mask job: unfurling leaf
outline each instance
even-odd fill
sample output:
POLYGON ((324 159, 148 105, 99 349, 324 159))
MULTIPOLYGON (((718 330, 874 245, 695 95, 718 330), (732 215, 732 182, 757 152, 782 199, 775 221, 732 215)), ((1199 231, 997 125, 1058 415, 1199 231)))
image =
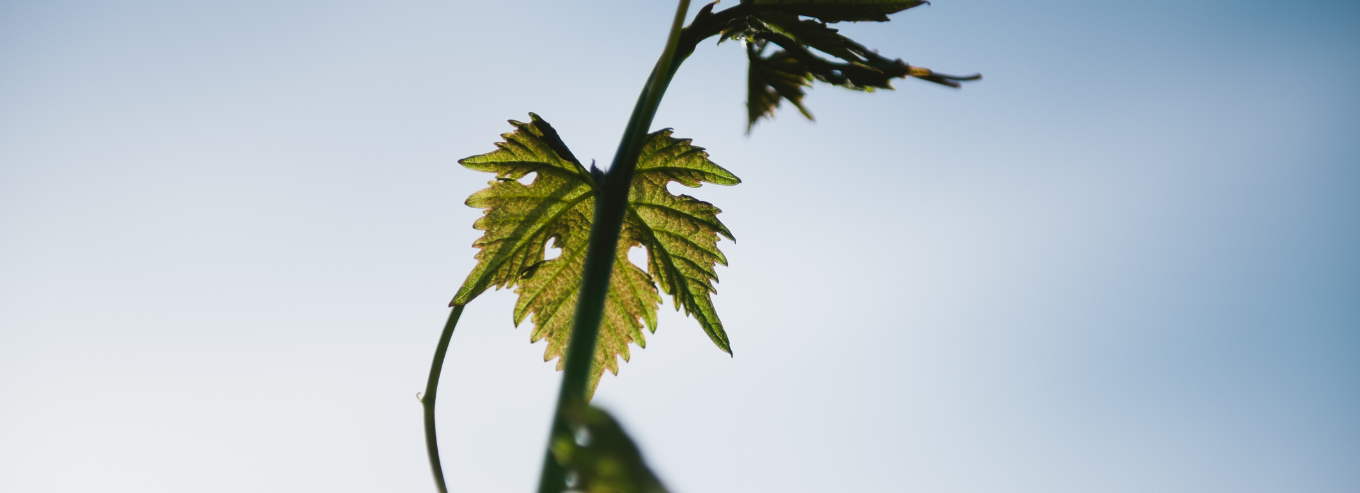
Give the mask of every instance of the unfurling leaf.
POLYGON ((567 428, 564 433, 553 434, 550 450, 554 458, 565 471, 567 487, 570 491, 589 493, 667 493, 666 489, 652 471, 648 468, 637 447, 618 423, 605 411, 594 406, 578 405, 563 411, 567 428))
POLYGON ((760 118, 772 118, 781 100, 789 101, 811 120, 811 114, 802 102, 804 86, 810 86, 813 79, 837 86, 857 90, 892 89, 891 79, 911 77, 957 88, 960 81, 977 80, 980 76, 959 77, 935 73, 928 69, 912 66, 899 59, 886 58, 841 34, 825 23, 844 21, 888 21, 887 15, 926 3, 915 0, 747 0, 741 4, 742 13, 715 25, 720 42, 731 39, 746 40, 750 65, 748 80, 748 132, 760 118), (767 57, 762 54, 769 43, 782 47, 767 57), (827 60, 813 50, 829 55, 838 61, 827 60))
POLYGON ((817 18, 827 22, 854 21, 889 21, 887 15, 928 3, 922 0, 749 0, 748 2, 762 9, 775 9, 798 15, 817 18))
MULTIPOLYGON (((546 339, 545 361, 559 357, 558 368, 562 369, 576 307, 593 214, 596 178, 574 157, 549 124, 533 113, 529 123, 510 121, 517 130, 503 135, 496 151, 460 160, 465 167, 497 174, 490 187, 472 194, 467 205, 487 210, 473 225, 486 233, 475 242, 478 262, 450 304, 465 304, 489 288, 515 286, 519 297, 512 317, 516 326, 532 315, 531 342, 546 339), (562 252, 556 259, 545 258, 549 241, 562 252), (518 181, 532 173, 533 180, 528 186, 518 181)), ((741 180, 708 159, 706 152, 686 139, 675 139, 668 129, 649 134, 635 170, 595 353, 588 393, 592 395, 604 369, 618 374, 617 356, 629 360, 629 342, 645 348, 644 327, 656 331, 656 310, 661 301, 656 283, 695 319, 721 350, 731 353, 726 333, 711 303, 716 264, 727 261, 716 245, 719 234, 732 239, 731 233, 716 217, 720 209, 692 197, 672 195, 665 187, 673 181, 693 188, 707 182, 732 186, 741 180), (636 245, 645 248, 649 260, 646 272, 627 259, 628 250, 636 245)))
POLYGON ((812 114, 802 105, 803 87, 811 86, 812 78, 806 66, 799 62, 786 52, 778 51, 767 58, 761 57, 753 44, 748 44, 747 49, 750 62, 748 78, 748 134, 760 117, 772 118, 782 98, 795 105, 804 116, 810 120, 814 119, 812 114))

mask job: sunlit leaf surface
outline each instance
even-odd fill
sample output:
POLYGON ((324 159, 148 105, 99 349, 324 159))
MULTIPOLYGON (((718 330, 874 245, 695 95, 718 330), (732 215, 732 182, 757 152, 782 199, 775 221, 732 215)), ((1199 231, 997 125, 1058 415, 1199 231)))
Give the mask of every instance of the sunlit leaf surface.
MULTIPOLYGON (((467 205, 487 210, 473 226, 485 232, 476 242, 478 262, 450 304, 466 304, 487 289, 514 286, 519 297, 512 316, 516 325, 532 318, 531 342, 547 339, 545 361, 557 358, 561 370, 575 312, 594 208, 595 178, 572 154, 547 122, 532 113, 530 123, 511 121, 516 130, 503 135, 495 151, 459 161, 470 169, 495 173, 497 179, 468 198, 467 205), (561 254, 549 260, 546 255, 550 242, 561 254), (529 174, 535 175, 528 184, 520 183, 529 174)), ((657 285, 694 319, 721 350, 731 353, 729 341, 711 300, 717 278, 714 265, 728 263, 717 245, 719 235, 732 239, 732 233, 717 219, 718 207, 686 195, 672 195, 666 188, 671 181, 693 188, 705 183, 735 185, 741 180, 708 159, 708 154, 685 139, 675 139, 668 129, 649 134, 634 176, 594 358, 595 369, 587 388, 592 395, 603 371, 618 372, 618 357, 629 360, 629 343, 645 347, 644 327, 656 331, 656 310, 661 301, 657 285), (643 246, 648 256, 646 271, 628 260, 627 251, 634 246, 643 246)))

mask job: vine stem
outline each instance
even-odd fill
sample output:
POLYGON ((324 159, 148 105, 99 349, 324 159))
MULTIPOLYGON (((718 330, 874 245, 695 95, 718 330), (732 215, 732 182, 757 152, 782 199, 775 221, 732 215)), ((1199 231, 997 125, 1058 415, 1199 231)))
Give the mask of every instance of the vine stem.
POLYGON ((448 346, 456 325, 464 309, 464 305, 454 305, 440 337, 430 370, 425 391, 419 398, 424 411, 424 429, 427 452, 433 476, 437 487, 440 493, 447 493, 447 488, 444 477, 438 448, 435 418, 435 407, 438 385, 448 346))
MULTIPOLYGON (((595 347, 609 285, 613 262, 622 225, 632 178, 646 137, 661 100, 674 73, 676 55, 684 20, 688 12, 689 0, 680 0, 663 52, 638 99, 610 168, 607 172, 596 196, 594 215, 584 266, 583 278, 565 362, 565 369, 548 444, 554 436, 568 431, 563 411, 586 404, 586 389, 594 361, 595 347)), ((545 457, 538 492, 543 493, 557 493, 565 488, 565 473, 549 451, 545 457)))

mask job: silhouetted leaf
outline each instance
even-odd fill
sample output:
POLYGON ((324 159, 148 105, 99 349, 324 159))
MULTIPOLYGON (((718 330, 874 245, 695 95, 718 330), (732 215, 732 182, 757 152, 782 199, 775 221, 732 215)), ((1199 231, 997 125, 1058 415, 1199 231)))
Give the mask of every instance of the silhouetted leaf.
POLYGON ((749 67, 748 80, 748 132, 761 117, 772 118, 782 98, 787 100, 798 108, 801 113, 810 120, 814 119, 811 113, 802 105, 803 87, 811 86, 812 78, 807 67, 784 51, 778 51, 767 58, 760 56, 753 43, 748 48, 749 67))
POLYGON ((826 22, 857 21, 888 21, 888 15, 927 3, 922 0, 746 0, 744 4, 753 4, 756 8, 764 10, 775 10, 802 16, 814 17, 826 22))
POLYGON ((799 17, 816 17, 824 21, 849 20, 887 20, 886 14, 904 10, 924 2, 909 2, 756 0, 742 4, 748 13, 716 25, 721 42, 728 39, 740 39, 746 41, 750 65, 748 79, 748 132, 760 118, 772 118, 781 100, 788 100, 811 120, 811 114, 802 102, 803 90, 814 79, 833 85, 854 90, 892 89, 891 81, 896 78, 913 77, 957 88, 960 81, 973 80, 980 76, 958 77, 935 73, 928 69, 912 66, 899 59, 886 58, 841 34, 823 22, 799 17), (770 43, 783 48, 766 57, 761 55, 770 43), (834 57, 829 60, 816 52, 834 57))

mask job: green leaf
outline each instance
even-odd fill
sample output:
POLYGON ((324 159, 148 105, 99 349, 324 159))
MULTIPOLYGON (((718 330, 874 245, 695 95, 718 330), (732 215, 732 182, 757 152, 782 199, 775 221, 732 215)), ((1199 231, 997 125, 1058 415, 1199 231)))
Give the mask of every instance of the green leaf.
POLYGON ((588 201, 593 194, 589 173, 567 150, 549 124, 531 112, 531 123, 510 122, 517 130, 503 135, 504 142, 497 143, 495 152, 464 159, 458 162, 469 169, 496 173, 498 180, 491 183, 491 187, 474 193, 466 202, 471 207, 488 209, 485 215, 474 223, 474 228, 487 232, 472 245, 482 250, 476 254, 478 262, 452 301, 450 306, 465 304, 492 286, 500 288, 514 284, 523 271, 543 259, 543 246, 550 238, 561 234, 565 222, 557 220, 588 201), (534 184, 526 186, 514 181, 536 172, 534 184))
POLYGON ((748 133, 760 118, 772 118, 781 100, 789 101, 811 120, 811 114, 802 103, 803 86, 809 86, 812 79, 854 90, 892 89, 891 79, 911 77, 957 88, 960 81, 975 80, 981 76, 960 77, 938 74, 928 69, 912 66, 899 59, 889 59, 846 37, 822 22, 800 19, 799 15, 810 16, 808 5, 834 4, 847 8, 883 3, 897 5, 902 10, 911 6, 901 2, 832 2, 790 1, 769 3, 757 0, 754 4, 743 4, 755 8, 753 13, 736 17, 722 25, 718 31, 724 39, 740 38, 746 40, 750 63, 748 81, 748 133), (777 44, 781 49, 767 57, 761 56, 768 44, 777 44), (811 50, 820 51, 841 61, 829 60, 811 50))
POLYGON ((614 418, 602 409, 591 406, 579 406, 564 411, 567 430, 552 437, 550 450, 554 458, 566 471, 567 488, 571 491, 590 493, 664 493, 668 491, 646 464, 638 448, 614 418))
POLYGON ((648 256, 648 271, 673 298, 677 307, 696 319, 713 342, 723 351, 732 354, 729 341, 709 296, 716 292, 712 284, 717 281, 715 264, 727 265, 727 259, 717 247, 718 234, 734 240, 732 233, 716 218, 721 209, 687 195, 674 196, 667 191, 667 184, 673 181, 695 189, 705 182, 729 186, 741 183, 737 177, 711 161, 703 148, 692 146, 689 139, 674 139, 669 128, 650 134, 643 148, 633 179, 629 197, 629 209, 622 232, 621 245, 634 240, 646 249, 648 256))
POLYGON ((799 43, 852 63, 865 63, 874 53, 843 35, 836 29, 829 27, 825 23, 809 20, 800 20, 797 15, 779 12, 766 12, 754 16, 763 29, 755 29, 756 32, 768 32, 781 34, 799 43))
POLYGON ((814 17, 826 22, 857 21, 889 21, 888 15, 927 3, 922 0, 749 0, 742 3, 752 4, 759 10, 776 10, 802 16, 814 17))
POLYGON ((815 119, 802 103, 804 95, 803 87, 811 86, 812 78, 807 66, 803 64, 784 51, 778 51, 767 58, 761 57, 753 44, 748 44, 749 69, 748 74, 748 134, 760 118, 772 118, 782 99, 788 100, 809 120, 815 119))
MULTIPOLYGON (((546 340, 545 361, 559 357, 558 370, 562 369, 576 307, 593 214, 595 178, 578 162, 548 123, 533 113, 529 123, 510 121, 517 130, 503 135, 496 151, 464 159, 459 162, 470 169, 495 173, 497 179, 468 199, 468 205, 487 210, 473 226, 485 232, 476 242, 478 262, 450 304, 465 304, 489 288, 515 286, 519 297, 512 316, 516 325, 531 317, 534 323, 530 341, 546 340), (562 253, 554 259, 545 258, 549 242, 562 253), (528 185, 517 181, 532 173, 536 175, 528 185)), ((603 371, 618 372, 617 356, 629 360, 629 342, 646 347, 642 327, 656 331, 656 310, 661 301, 655 282, 674 298, 676 306, 695 318, 720 350, 731 353, 728 339, 711 301, 716 264, 727 261, 716 245, 719 234, 732 239, 730 231, 715 217, 720 211, 710 204, 685 195, 673 196, 666 188, 671 181, 698 188, 703 182, 733 186, 741 180, 708 159, 706 153, 686 139, 675 139, 668 128, 648 135, 630 188, 629 208, 621 234, 594 359, 595 369, 587 388, 592 395, 603 371), (627 259, 627 251, 636 245, 646 248, 649 268, 645 272, 627 259)))

